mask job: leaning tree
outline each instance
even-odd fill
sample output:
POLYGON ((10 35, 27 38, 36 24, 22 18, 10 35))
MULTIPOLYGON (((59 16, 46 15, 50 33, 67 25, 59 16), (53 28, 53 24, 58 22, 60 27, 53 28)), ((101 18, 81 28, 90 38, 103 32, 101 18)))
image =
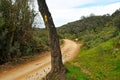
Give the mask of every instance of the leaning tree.
POLYGON ((59 37, 58 37, 56 29, 52 18, 51 13, 50 13, 47 5, 45 0, 37 0, 38 2, 39 10, 43 18, 44 22, 45 25, 48 32, 49 39, 51 51, 51 70, 46 77, 47 80, 65 80, 65 76, 64 75, 66 72, 67 71, 63 64, 62 60, 61 49, 60 51, 59 37))

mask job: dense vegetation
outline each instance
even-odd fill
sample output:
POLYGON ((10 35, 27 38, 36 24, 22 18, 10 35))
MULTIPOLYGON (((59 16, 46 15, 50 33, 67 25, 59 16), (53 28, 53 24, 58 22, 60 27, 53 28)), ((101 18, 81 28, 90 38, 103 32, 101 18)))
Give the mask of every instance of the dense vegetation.
POLYGON ((12 2, 12 0, 0 0, 0 64, 2 64, 6 62, 11 61, 17 58, 28 55, 33 55, 35 53, 42 52, 40 51, 48 50, 48 46, 47 35, 46 31, 43 29, 34 28, 35 25, 33 25, 35 16, 37 15, 30 5, 32 3, 28 0, 15 0, 15 2, 12 2))
POLYGON ((117 36, 119 32, 120 28, 120 9, 116 10, 112 15, 106 14, 108 15, 99 16, 91 15, 88 17, 84 17, 83 15, 82 19, 78 20, 79 21, 72 22, 62 26, 59 28, 58 29, 59 34, 61 38, 66 38, 73 39, 73 40, 77 38, 79 41, 83 41, 86 48, 92 48, 103 42, 104 42, 112 38, 113 37, 117 36))

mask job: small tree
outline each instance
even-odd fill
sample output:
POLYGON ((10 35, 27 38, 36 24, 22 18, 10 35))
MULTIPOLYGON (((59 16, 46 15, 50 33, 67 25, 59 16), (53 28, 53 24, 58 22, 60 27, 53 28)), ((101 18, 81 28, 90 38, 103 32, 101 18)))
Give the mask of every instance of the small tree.
POLYGON ((51 13, 50 13, 45 0, 37 0, 38 2, 39 7, 39 11, 40 11, 44 21, 46 28, 47 29, 50 43, 51 53, 51 64, 52 68, 50 72, 47 76, 47 78, 46 76, 47 80, 65 80, 65 76, 64 75, 66 72, 67 71, 63 64, 62 59, 61 50, 60 49, 59 40, 56 30, 54 23, 52 18, 51 13))

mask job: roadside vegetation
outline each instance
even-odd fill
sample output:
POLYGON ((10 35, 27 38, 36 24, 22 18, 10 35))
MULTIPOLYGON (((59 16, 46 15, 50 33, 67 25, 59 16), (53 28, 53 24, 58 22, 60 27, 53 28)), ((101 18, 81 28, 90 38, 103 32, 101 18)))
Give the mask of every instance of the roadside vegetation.
MULTIPOLYGON (((37 14, 31 6, 32 2, 31 2, 28 0, 15 0, 15 2, 12 2, 12 0, 0 0, 0 64, 3 64, 7 62, 12 62, 16 61, 25 56, 31 56, 37 53, 41 53, 41 52, 49 50, 48 46, 49 44, 47 40, 47 34, 45 30, 46 29, 43 29, 35 28, 34 20, 37 14)), ((17 61, 16 63, 18 63, 17 61)))
POLYGON ((119 73, 120 75, 120 36, 115 38, 114 38, 103 43, 98 45, 99 46, 89 49, 90 50, 82 48, 79 54, 72 62, 66 63, 66 65, 69 71, 66 75, 69 79, 70 80, 119 80, 120 78, 119 73))

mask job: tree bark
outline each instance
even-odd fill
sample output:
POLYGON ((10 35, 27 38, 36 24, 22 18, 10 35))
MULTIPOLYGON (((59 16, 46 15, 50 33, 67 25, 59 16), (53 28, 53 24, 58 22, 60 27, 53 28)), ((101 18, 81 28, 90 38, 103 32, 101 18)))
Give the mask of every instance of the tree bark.
POLYGON ((50 74, 49 72, 46 78, 48 80, 66 80, 59 77, 61 76, 62 74, 62 77, 66 77, 64 75, 67 71, 67 70, 64 66, 62 60, 61 49, 60 51, 59 37, 58 37, 56 29, 52 18, 51 13, 50 13, 45 0, 37 0, 38 2, 39 10, 43 18, 46 28, 48 32, 48 37, 50 42, 51 54, 51 69, 50 74))

